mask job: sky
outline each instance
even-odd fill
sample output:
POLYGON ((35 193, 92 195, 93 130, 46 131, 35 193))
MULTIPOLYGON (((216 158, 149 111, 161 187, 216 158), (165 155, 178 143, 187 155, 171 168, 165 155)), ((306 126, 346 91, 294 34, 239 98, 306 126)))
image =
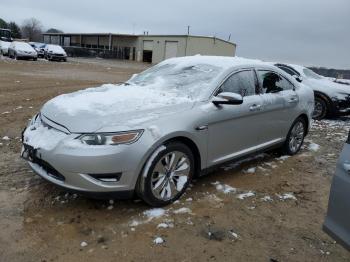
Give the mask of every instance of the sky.
POLYGON ((26 18, 34 17, 41 21, 45 29, 53 27, 62 30, 67 33, 76 32, 87 33, 91 32, 100 33, 117 33, 142 34, 144 30, 152 34, 187 34, 187 25, 190 25, 190 34, 201 35, 215 36, 227 40, 231 34, 231 40, 237 44, 237 56, 273 61, 293 63, 308 66, 319 66, 342 69, 350 69, 350 0, 217 0, 213 1, 197 0, 141 0, 125 1, 101 0, 97 1, 83 0, 62 0, 58 1, 38 0, 0 0, 0 17, 6 21, 14 21, 21 25, 26 18))

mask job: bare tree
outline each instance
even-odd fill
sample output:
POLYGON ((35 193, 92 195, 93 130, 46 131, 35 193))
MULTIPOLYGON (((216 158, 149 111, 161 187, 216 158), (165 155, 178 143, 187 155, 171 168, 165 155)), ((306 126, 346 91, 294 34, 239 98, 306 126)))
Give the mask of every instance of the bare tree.
POLYGON ((30 18, 25 20, 24 21, 21 29, 22 33, 22 37, 30 39, 28 40, 30 41, 41 41, 42 39, 42 25, 40 21, 35 18, 30 18))

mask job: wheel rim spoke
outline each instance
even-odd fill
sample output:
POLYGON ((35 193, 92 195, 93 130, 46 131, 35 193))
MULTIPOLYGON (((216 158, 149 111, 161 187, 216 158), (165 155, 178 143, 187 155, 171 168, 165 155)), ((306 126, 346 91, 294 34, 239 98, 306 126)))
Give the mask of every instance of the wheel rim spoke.
POLYGON ((167 154, 160 159, 155 166, 152 173, 151 181, 152 191, 154 196, 159 199, 164 200, 168 200, 173 198, 182 191, 184 183, 187 180, 190 173, 190 163, 188 157, 183 153, 178 151, 174 151, 167 154))

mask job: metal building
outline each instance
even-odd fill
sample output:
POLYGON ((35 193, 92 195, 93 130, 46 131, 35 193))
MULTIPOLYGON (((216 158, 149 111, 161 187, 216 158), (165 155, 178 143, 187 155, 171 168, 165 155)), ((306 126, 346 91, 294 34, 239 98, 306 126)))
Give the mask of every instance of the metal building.
POLYGON ((236 46, 237 44, 214 37, 187 35, 139 35, 117 34, 89 34, 77 33, 73 34, 63 33, 46 33, 42 35, 44 43, 58 44, 62 46, 66 49, 72 50, 82 49, 92 51, 96 53, 109 54, 109 57, 144 62, 157 63, 168 58, 175 57, 188 56, 197 54, 206 55, 231 56, 235 56, 236 46))

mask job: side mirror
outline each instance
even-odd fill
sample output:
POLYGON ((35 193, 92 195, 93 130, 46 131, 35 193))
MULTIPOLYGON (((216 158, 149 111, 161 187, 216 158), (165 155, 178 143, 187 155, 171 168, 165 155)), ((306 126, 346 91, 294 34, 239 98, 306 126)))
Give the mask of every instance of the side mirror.
POLYGON ((233 105, 238 105, 243 103, 243 97, 240 95, 235 93, 227 92, 223 92, 219 94, 212 99, 212 103, 217 106, 220 105, 224 104, 233 105))
POLYGON ((300 84, 303 80, 301 76, 293 75, 293 76, 300 84))

